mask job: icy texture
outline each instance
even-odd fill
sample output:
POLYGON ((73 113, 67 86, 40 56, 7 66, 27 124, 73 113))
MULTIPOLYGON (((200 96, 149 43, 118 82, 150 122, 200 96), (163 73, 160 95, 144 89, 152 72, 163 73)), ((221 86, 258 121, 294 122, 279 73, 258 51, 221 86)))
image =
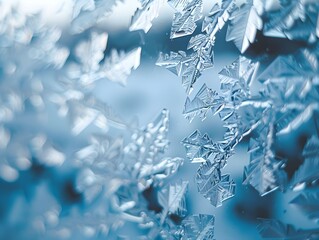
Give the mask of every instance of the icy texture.
POLYGON ((140 63, 141 49, 140 47, 139 47, 127 53, 121 52, 117 52, 117 51, 113 49, 110 56, 106 59, 104 64, 103 65, 103 71, 105 75, 106 78, 112 81, 117 82, 118 82, 123 85, 126 85, 127 76, 128 77, 131 73, 132 68, 133 70, 137 69, 140 63))
POLYGON ((233 41, 241 53, 245 52, 248 48, 250 44, 254 42, 256 36, 257 30, 262 30, 263 24, 260 14, 254 5, 254 1, 257 4, 261 4, 257 1, 253 0, 249 0, 243 7, 236 9, 232 15, 231 19, 230 24, 227 31, 226 41, 233 41))
MULTIPOLYGON (((161 217, 148 213, 146 202, 142 198, 142 193, 149 188, 154 187, 163 186, 165 179, 177 172, 178 168, 183 164, 183 160, 179 158, 169 158, 160 156, 167 150, 168 143, 167 136, 168 126, 168 110, 163 110, 155 120, 139 130, 135 130, 131 143, 125 145, 123 138, 112 139, 104 135, 93 135, 91 139, 90 144, 84 147, 76 153, 76 163, 81 169, 80 173, 77 178, 76 186, 78 191, 84 195, 85 203, 89 206, 94 203, 93 211, 88 211, 77 221, 79 226, 84 226, 88 223, 87 219, 91 219, 92 222, 104 222, 104 235, 111 236, 127 221, 136 223, 148 229, 155 225, 162 226, 166 229, 167 219, 168 214, 174 213, 184 216, 186 209, 184 197, 187 187, 187 182, 174 185, 170 185, 162 189, 158 192, 159 202, 163 207, 161 217), (95 204, 98 202, 104 204, 95 204)), ((150 231, 150 234, 155 237, 162 233, 159 231, 154 232, 150 231)), ((69 228, 73 231, 74 226, 64 226, 68 223, 61 223, 63 227, 69 228)))
POLYGON ((260 234, 263 239, 274 239, 297 240, 301 240, 306 239, 313 240, 318 239, 319 235, 319 231, 318 229, 312 230, 300 230, 295 229, 295 227, 289 224, 285 224, 283 223, 278 220, 270 219, 262 219, 262 223, 258 226, 258 230, 260 234))
POLYGON ((132 69, 136 69, 140 65, 141 48, 137 48, 130 51, 126 53, 122 52, 112 49, 110 56, 107 56, 103 63, 102 61, 107 42, 107 34, 105 33, 98 34, 93 32, 90 37, 89 41, 82 42, 78 44, 75 50, 75 54, 82 65, 72 65, 70 68, 72 74, 71 78, 80 78, 80 83, 84 85, 88 85, 98 80, 106 78, 112 81, 125 85, 127 78, 130 74, 132 69))
MULTIPOLYGON (((186 53, 181 51, 177 53, 171 51, 170 55, 166 54, 160 54, 158 61, 157 60, 156 65, 160 66, 164 66, 177 75, 182 77, 182 85, 185 89, 187 94, 191 93, 194 84, 200 76, 202 71, 213 66, 213 54, 212 50, 213 42, 208 40, 207 44, 202 44, 199 46, 190 46, 196 51, 189 55, 186 55, 186 53)), ((204 36, 205 40, 207 38, 204 36)))
POLYGON ((309 218, 317 221, 318 223, 319 219, 319 192, 317 191, 313 192, 305 192, 300 194, 290 202, 291 204, 295 205, 303 211, 308 217, 309 218))
POLYGON ((201 135, 201 134, 197 129, 196 131, 182 141, 187 153, 187 157, 194 163, 199 162, 206 162, 208 158, 214 150, 215 150, 211 140, 207 134, 201 135))
POLYGON ((180 216, 185 216, 187 210, 186 207, 185 195, 187 190, 188 182, 183 181, 180 184, 170 185, 167 187, 162 189, 158 194, 158 198, 159 204, 163 207, 163 211, 161 214, 161 223, 163 223, 168 214, 176 214, 180 216))
POLYGON ((152 21, 159 15, 159 12, 161 8, 167 1, 168 0, 140 0, 141 4, 141 6, 137 9, 132 18, 131 24, 129 30, 131 31, 142 30, 146 33, 149 31, 152 25, 152 21))
POLYGON ((150 189, 160 190, 166 183, 166 179, 175 174, 183 163, 183 159, 162 156, 169 144, 167 137, 168 125, 168 110, 163 110, 155 120, 143 128, 138 129, 133 121, 124 120, 106 103, 96 98, 93 93, 95 81, 107 79, 124 84, 131 71, 139 66, 141 48, 136 48, 127 53, 113 50, 109 56, 104 55, 108 37, 108 33, 97 33, 89 27, 106 14, 105 9, 110 8, 114 1, 77 1, 78 6, 74 7, 72 29, 73 34, 89 28, 85 34, 69 37, 70 29, 61 30, 43 25, 39 15, 28 16, 19 12, 16 6, 9 7, 1 1, 0 46, 1 81, 0 88, 1 95, 0 126, 0 177, 2 186, 18 186, 11 189, 14 196, 22 196, 16 201, 9 201, 11 205, 5 211, 5 215, 16 216, 8 220, 1 229, 1 237, 6 236, 14 228, 20 229, 13 238, 54 239, 118 238, 123 236, 117 231, 129 221, 150 231, 153 226, 164 226, 161 228, 171 235, 170 229, 179 228, 166 217, 161 224, 161 217, 148 209, 149 199, 144 198, 144 192, 150 189), (48 191, 41 192, 42 199, 37 199, 36 194, 40 186, 48 191), (74 45, 71 49, 62 46, 65 44, 74 45), (51 196, 56 202, 47 201, 51 196), (19 203, 27 198, 27 203, 19 203), (131 143, 127 142, 131 136, 131 143), (67 118, 71 124, 67 124, 67 118))
POLYGON ((198 190, 204 197, 208 199, 213 206, 218 207, 222 206, 222 202, 234 196, 235 190, 235 182, 231 179, 229 174, 221 175, 220 166, 218 163, 214 164, 208 163, 202 163, 197 172, 196 180, 197 182, 198 190))
POLYGON ((190 0, 192 1, 186 0, 188 1, 182 0, 169 0, 168 3, 174 8, 176 12, 174 15, 171 31, 170 38, 172 39, 174 38, 186 36, 191 34, 195 31, 196 27, 196 23, 195 22, 199 20, 202 16, 203 5, 203 1, 201 0, 190 0))
MULTIPOLYGON (((276 158, 271 148, 273 144, 273 129, 274 127, 270 125, 269 127, 265 127, 259 131, 259 137, 251 139, 250 149, 250 161, 249 165, 245 167, 244 172, 244 184, 249 184, 253 186, 261 195, 265 195, 275 190, 279 187, 284 186, 287 177, 285 173, 282 168, 284 162, 276 158)), ((269 119, 269 124, 271 124, 271 120, 269 119)))
POLYGON ((293 177, 291 184, 291 186, 297 188, 303 185, 310 184, 315 181, 319 179, 318 167, 319 165, 319 140, 316 136, 312 136, 307 142, 303 152, 304 161, 302 165, 298 168, 293 177))
POLYGON ((189 97, 187 97, 184 108, 183 113, 184 117, 190 121, 190 122, 197 116, 198 116, 203 120, 205 119, 208 111, 211 110, 214 112, 218 112, 218 110, 222 108, 222 103, 223 99, 219 97, 217 93, 209 88, 208 88, 205 83, 192 100, 191 101, 189 97))
POLYGON ((188 239, 196 239, 200 240, 209 239, 213 239, 214 235, 214 216, 210 215, 203 214, 199 214, 197 215, 192 215, 183 220, 182 224, 183 226, 183 236, 181 239, 185 240, 188 239))
POLYGON ((264 1, 267 12, 268 21, 266 22, 264 27, 263 32, 266 36, 276 37, 287 38, 291 40, 299 40, 311 42, 316 42, 319 36, 318 31, 319 26, 318 21, 319 2, 313 0, 307 1, 295 0, 297 1, 280 1, 278 6, 272 6, 274 3, 264 1))
POLYGON ((86 30, 107 18, 107 16, 111 13, 113 8, 115 7, 117 3, 124 0, 87 0, 89 1, 83 0, 73 0, 73 9, 71 31, 74 35, 82 32, 86 30))

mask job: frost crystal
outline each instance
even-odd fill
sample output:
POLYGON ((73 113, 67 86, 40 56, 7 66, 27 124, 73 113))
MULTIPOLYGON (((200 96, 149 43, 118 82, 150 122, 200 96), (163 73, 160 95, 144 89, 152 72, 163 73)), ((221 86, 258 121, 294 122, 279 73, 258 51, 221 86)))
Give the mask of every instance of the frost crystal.
POLYGON ((199 20, 202 16, 201 15, 203 7, 202 8, 203 2, 202 0, 183 1, 185 0, 169 0, 168 3, 177 11, 174 15, 171 32, 170 37, 171 39, 188 35, 192 34, 195 30, 196 26, 195 22, 199 20))
POLYGON ((228 26, 227 41, 235 41, 235 43, 241 52, 244 52, 255 39, 257 29, 261 29, 262 25, 262 21, 257 13, 252 1, 243 4, 244 8, 237 1, 225 0, 220 4, 216 3, 211 10, 210 15, 205 17, 202 26, 202 30, 203 34, 196 35, 191 38, 188 45, 188 49, 192 49, 191 53, 187 54, 181 51, 177 53, 171 52, 170 56, 161 54, 156 64, 159 66, 164 66, 170 70, 177 68, 173 71, 179 76, 182 76, 182 84, 188 94, 190 94, 194 84, 201 75, 202 71, 207 69, 213 67, 214 63, 213 55, 214 57, 213 49, 217 32, 222 29, 230 19, 232 23, 228 26), (235 23, 235 21, 240 21, 240 24, 235 23))
POLYGON ((315 42, 318 37, 318 26, 317 14, 319 10, 319 5, 317 1, 303 1, 297 0, 295 1, 280 1, 280 7, 274 8, 272 10, 272 4, 267 4, 265 1, 265 6, 268 11, 267 16, 269 20, 265 24, 263 32, 267 36, 286 38, 293 40, 301 40, 311 42, 315 42))
POLYGON ((299 230, 295 229, 295 227, 289 224, 285 224, 277 220, 271 219, 262 219, 262 223, 258 226, 258 230, 260 234, 263 239, 277 239, 296 240, 300 240, 305 239, 314 240, 318 238, 319 236, 319 231, 318 229, 310 230, 299 230))
POLYGON ((182 224, 183 226, 183 235, 181 239, 185 240, 192 239, 204 240, 205 239, 213 239, 214 235, 214 216, 210 215, 203 214, 200 214, 196 215, 192 215, 183 220, 182 224))
POLYGON ((319 217, 319 202, 318 204, 319 196, 319 192, 317 191, 315 192, 307 192, 299 194, 299 195, 290 202, 291 204, 295 205, 303 211, 308 217, 308 218, 316 220, 318 223, 319 217))
POLYGON ((201 134, 197 129, 196 131, 182 141, 187 153, 187 157, 193 162, 205 162, 213 151, 215 150, 211 140, 207 134, 201 135, 201 134))
POLYGON ((113 8, 116 4, 123 0, 87 0, 89 1, 83 0, 73 0, 73 10, 71 30, 72 33, 77 34, 82 32, 95 25, 103 20, 111 13, 113 8))
POLYGON ((118 52, 112 48, 111 55, 101 62, 104 57, 104 52, 106 47, 107 41, 107 34, 105 33, 100 34, 92 33, 89 41, 82 42, 78 44, 75 50, 76 55, 81 64, 82 65, 71 65, 70 68, 71 78, 80 78, 80 83, 85 86, 91 84, 96 81, 102 79, 106 78, 112 81, 125 85, 127 78, 130 74, 132 69, 137 69, 140 63, 141 48, 137 48, 127 53, 122 52, 118 52))
POLYGON ((204 195, 204 197, 208 199, 213 206, 218 207, 222 206, 222 202, 234 196, 235 190, 235 183, 231 178, 230 180, 230 175, 226 174, 227 175, 221 175, 220 166, 219 164, 212 164, 208 162, 206 163, 202 163, 197 172, 196 180, 199 192, 204 195))
POLYGON ((303 152, 304 162, 295 173, 292 180, 291 185, 293 187, 298 188, 298 186, 312 183, 314 181, 319 179, 319 174, 317 170, 319 165, 319 140, 316 136, 312 136, 312 138, 308 140, 303 152))
POLYGON ((161 7, 165 4, 167 0, 140 0, 141 4, 141 5, 136 11, 132 19, 131 25, 129 29, 131 31, 142 30, 146 33, 149 31, 152 25, 152 21, 157 17, 158 17, 161 7))
POLYGON ((232 15, 231 19, 230 24, 227 31, 226 41, 234 41, 235 45, 239 49, 241 53, 245 52, 248 48, 250 44, 254 42, 256 36, 257 30, 261 30, 263 26, 263 22, 257 11, 253 3, 258 1, 249 0, 244 6, 235 10, 232 15))
POLYGON ((162 189, 158 194, 158 198, 159 204, 163 207, 163 211, 161 217, 161 223, 163 223, 168 214, 177 214, 180 216, 185 216, 187 210, 186 207, 185 195, 187 190, 188 182, 183 181, 181 184, 170 185, 167 187, 162 189))
POLYGON ((140 63, 141 47, 134 49, 128 53, 120 52, 119 53, 115 50, 112 51, 110 57, 106 58, 105 62, 102 67, 103 75, 104 73, 106 78, 112 81, 117 82, 123 85, 126 85, 126 81, 127 77, 131 74, 131 70, 133 69, 137 69, 140 63))
POLYGON ((222 108, 222 104, 223 100, 215 91, 213 91, 204 84, 201 89, 200 89, 192 101, 189 97, 187 97, 184 108, 183 113, 184 117, 190 121, 191 122, 196 116, 200 116, 200 117, 203 121, 206 117, 208 111, 211 110, 214 112, 218 112, 218 110, 222 108))
POLYGON ((253 147, 250 147, 251 151, 250 157, 250 161, 249 166, 245 167, 244 174, 244 184, 248 183, 254 187, 261 195, 264 195, 275 190, 279 187, 283 186, 286 182, 286 173, 282 170, 283 162, 275 158, 271 149, 273 142, 273 125, 260 130, 259 138, 255 139, 251 139, 253 147))

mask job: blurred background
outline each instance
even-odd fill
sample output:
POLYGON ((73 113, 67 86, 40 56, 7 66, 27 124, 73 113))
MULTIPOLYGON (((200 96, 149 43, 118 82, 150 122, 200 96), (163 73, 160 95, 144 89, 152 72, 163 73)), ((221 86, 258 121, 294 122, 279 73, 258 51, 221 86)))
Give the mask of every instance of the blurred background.
MULTIPOLYGON (((249 163, 249 156, 247 152, 247 139, 236 147, 236 154, 230 159, 223 173, 230 173, 236 183, 236 195, 223 203, 221 207, 215 208, 202 195, 198 193, 195 181, 196 172, 199 165, 188 162, 181 140, 188 136, 197 129, 204 133, 208 133, 212 139, 219 140, 223 139, 224 130, 218 117, 209 113, 204 122, 197 118, 190 123, 183 117, 182 112, 186 98, 186 94, 181 84, 181 79, 165 69, 154 65, 160 52, 168 53, 174 51, 186 49, 190 36, 171 40, 169 36, 173 14, 173 10, 167 5, 162 9, 159 17, 154 20, 152 29, 146 34, 140 31, 132 32, 128 30, 131 18, 138 4, 137 0, 126 0, 115 7, 111 15, 104 21, 98 24, 97 31, 108 33, 107 56, 113 48, 120 50, 130 50, 139 46, 143 47, 140 67, 129 76, 127 86, 124 87, 110 81, 99 81, 94 91, 94 95, 106 102, 115 109, 125 120, 138 116, 140 127, 150 122, 164 107, 170 111, 170 128, 169 135, 170 145, 167 155, 185 158, 185 163, 172 181, 179 179, 189 180, 189 191, 187 195, 187 204, 190 214, 196 213, 213 214, 215 218, 215 238, 219 240, 227 240, 240 239, 251 240, 260 238, 257 231, 258 218, 275 218, 306 228, 313 227, 315 223, 310 221, 293 206, 287 204, 297 195, 293 193, 283 193, 275 191, 262 198, 252 187, 242 185, 244 166, 249 163)), ((77 200, 77 194, 73 186, 75 171, 71 166, 66 163, 58 170, 53 168, 46 169, 41 166, 33 166, 31 174, 26 172, 15 184, 0 181, 0 239, 15 239, 17 231, 25 225, 34 213, 34 209, 40 210, 43 203, 60 201, 65 205, 70 205, 77 200), (28 198, 37 199, 29 202, 28 198), (46 183, 41 179, 49 179, 46 183)), ((69 26, 71 9, 71 0, 57 0, 53 1, 33 0, 21 0, 21 9, 29 13, 35 12, 39 10, 43 12, 43 21, 51 25, 58 25, 66 30, 69 26)), ((205 82, 209 88, 219 91, 219 82, 218 73, 224 66, 233 62, 239 55, 237 48, 231 43, 225 41, 225 31, 221 31, 217 36, 214 68, 207 70, 196 85, 192 97, 205 82)), ((70 143, 68 135, 69 131, 65 120, 48 117, 43 122, 43 126, 58 145, 77 145, 81 147, 82 141, 70 143)), ((279 139, 285 151, 292 152, 302 149, 308 136, 312 135, 306 125, 288 138, 279 139)), ((87 37, 87 33, 83 32, 75 38, 70 36, 63 36, 61 42, 67 46, 87 37)), ((34 127, 31 122, 21 119, 20 127, 34 127)), ((214 1, 205 1, 204 14, 209 11, 214 1)), ((85 133, 81 137, 86 138, 89 133, 85 133)), ((195 32, 200 32, 199 26, 195 32)), ((22 239, 32 239, 26 236, 22 239)))

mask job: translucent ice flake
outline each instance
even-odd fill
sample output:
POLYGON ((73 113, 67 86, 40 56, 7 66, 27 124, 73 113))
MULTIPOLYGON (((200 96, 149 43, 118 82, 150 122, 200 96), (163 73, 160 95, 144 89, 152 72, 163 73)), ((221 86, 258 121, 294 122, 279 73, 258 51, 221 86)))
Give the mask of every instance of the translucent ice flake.
POLYGON ((219 76, 221 84, 221 89, 224 94, 231 95, 235 99, 234 102, 236 105, 246 99, 250 97, 250 86, 253 80, 255 79, 258 68, 258 63, 255 63, 248 59, 242 56, 241 56, 231 64, 225 67, 219 72, 219 76))
POLYGON ((305 192, 300 194, 291 201, 290 204, 292 204, 296 206, 304 212, 310 220, 311 219, 316 220, 318 223, 319 219, 319 192, 317 191, 313 192, 305 192))
POLYGON ((196 28, 196 24, 195 22, 199 20, 202 16, 203 5, 203 1, 201 0, 196 0, 188 1, 180 0, 178 1, 174 0, 172 1, 168 1, 171 6, 177 11, 174 15, 171 32, 170 37, 171 39, 174 38, 180 37, 192 34, 195 30, 196 28))
POLYGON ((234 196, 235 190, 235 182, 231 179, 229 174, 221 175, 220 166, 221 165, 217 163, 213 165, 209 162, 205 162, 207 163, 202 163, 197 172, 196 180, 197 182, 198 190, 204 197, 208 199, 213 206, 218 207, 222 206, 222 202, 234 196))
POLYGON ((234 41, 235 45, 239 49, 241 53, 245 52, 248 48, 250 44, 254 42, 256 36, 257 30, 261 30, 263 26, 262 20, 257 10, 253 4, 254 0, 251 0, 242 7, 237 9, 232 15, 231 21, 227 31, 226 41, 234 41))
POLYGON ((132 135, 132 143, 126 146, 125 152, 132 154, 136 159, 140 159, 147 162, 150 162, 156 159, 159 155, 159 154, 164 153, 168 146, 169 142, 167 138, 169 119, 169 114, 168 110, 164 109, 156 118, 154 121, 150 123, 139 131, 132 135))
POLYGON ((294 174, 291 184, 291 186, 297 189, 299 188, 297 187, 303 186, 319 179, 318 167, 319 165, 319 140, 316 136, 312 136, 307 142, 304 149, 303 154, 304 158, 305 158, 303 163, 294 174))
POLYGON ((271 122, 268 121, 268 127, 266 126, 260 130, 258 138, 254 139, 250 147, 251 154, 250 155, 250 161, 249 166, 245 167, 244 174, 244 184, 249 184, 253 186, 261 195, 266 195, 266 194, 275 190, 280 187, 283 188, 286 182, 287 175, 282 168, 284 163, 284 162, 277 159, 271 149, 273 142, 274 134, 274 130, 272 125, 271 127, 271 122))
POLYGON ((192 239, 204 240, 207 239, 213 239, 214 235, 214 220, 215 220, 213 215, 199 214, 197 215, 192 215, 188 217, 182 221, 183 231, 183 235, 181 239, 185 240, 192 239))
POLYGON ((318 19, 317 17, 319 9, 319 4, 315 1, 303 1, 297 0, 295 1, 284 1, 279 3, 279 7, 271 9, 271 4, 264 6, 269 9, 267 9, 267 16, 269 20, 265 22, 265 25, 263 31, 266 36, 276 37, 287 38, 291 40, 298 40, 307 41, 311 43, 316 41, 318 38, 318 19))
POLYGON ((92 125, 94 125, 104 132, 108 131, 109 125, 118 128, 126 128, 126 124, 107 104, 96 99, 89 95, 83 97, 80 101, 72 99, 68 99, 62 103, 61 107, 65 108, 67 113, 69 114, 73 134, 77 135, 84 131, 87 128, 92 125))
POLYGON ((137 69, 140 63, 141 48, 137 48, 130 51, 126 53, 122 51, 118 52, 117 50, 113 49, 110 55, 103 62, 105 48, 106 48, 108 34, 104 33, 98 34, 93 32, 89 40, 88 41, 84 41, 78 44, 75 50, 75 54, 79 61, 81 65, 72 64, 69 69, 69 74, 70 78, 79 78, 81 84, 85 87, 97 81, 105 78, 112 81, 125 85, 127 79, 130 74, 132 69, 137 69))
POLYGON ((222 0, 215 4, 211 10, 208 16, 205 17, 202 25, 202 29, 203 33, 204 31, 209 35, 211 39, 214 39, 217 32, 222 29, 229 20, 232 13, 236 8, 236 4, 234 0, 222 0))
POLYGON ((152 21, 159 15, 159 12, 161 8, 167 1, 168 0, 140 0, 141 4, 140 8, 137 9, 132 18, 130 29, 130 31, 142 30, 146 33, 149 31, 152 25, 152 21))
POLYGON ((130 74, 132 69, 137 69, 140 64, 141 50, 140 46, 139 48, 134 49, 129 52, 125 53, 123 52, 117 52, 116 50, 112 50, 110 56, 106 58, 106 59, 102 66, 102 71, 103 76, 112 81, 117 82, 123 85, 126 85, 126 82, 127 78, 130 74))
POLYGON ((84 41, 78 44, 75 49, 75 54, 82 66, 83 72, 85 74, 95 73, 99 68, 99 64, 104 57, 104 50, 105 52, 108 36, 106 33, 99 34, 92 32, 89 41, 84 41))
POLYGON ((206 162, 209 156, 215 149, 215 148, 212 141, 207 134, 202 135, 197 129, 196 131, 182 141, 187 153, 187 157, 193 162, 206 162))
POLYGON ((301 240, 306 239, 313 240, 318 239, 319 235, 319 229, 308 229, 310 230, 297 229, 293 226, 289 224, 285 224, 278 220, 272 219, 261 219, 261 223, 258 227, 258 230, 260 234, 263 239, 274 239, 297 240, 301 240))
POLYGON ((72 22, 71 29, 72 33, 76 34, 80 33, 93 26, 97 23, 103 20, 109 15, 116 4, 123 0, 91 0, 87 1, 83 0, 77 1, 79 0, 74 0, 73 3, 72 22))
POLYGON ((223 101, 221 97, 214 91, 213 91, 204 84, 197 94, 196 95, 192 101, 188 96, 187 98, 184 107, 183 113, 184 117, 190 121, 190 122, 197 116, 198 116, 203 120, 205 119, 208 111, 211 110, 216 113, 223 107, 223 101))
POLYGON ((188 184, 189 183, 184 181, 179 184, 180 183, 178 183, 174 185, 170 185, 165 188, 162 189, 158 194, 158 200, 159 204, 163 207, 163 211, 161 214, 161 223, 164 223, 165 219, 166 218, 168 214, 176 214, 180 216, 185 216, 187 210, 186 207, 185 195, 187 190, 188 184))
POLYGON ((195 83, 200 76, 202 71, 213 66, 213 56, 212 47, 214 43, 210 42, 204 46, 197 48, 197 52, 187 55, 181 51, 177 53, 171 52, 171 55, 165 55, 161 53, 156 65, 165 67, 177 75, 182 77, 182 85, 185 89, 187 94, 190 94, 192 90, 195 83))

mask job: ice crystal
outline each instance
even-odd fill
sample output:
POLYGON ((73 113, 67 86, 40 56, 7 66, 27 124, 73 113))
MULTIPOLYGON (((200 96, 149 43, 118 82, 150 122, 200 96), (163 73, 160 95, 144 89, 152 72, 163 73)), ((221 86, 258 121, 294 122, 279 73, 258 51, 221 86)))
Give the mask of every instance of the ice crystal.
POLYGON ((83 0, 74 0, 73 5, 71 29, 72 33, 77 34, 82 32, 95 25, 103 20, 111 13, 113 8, 115 7, 118 2, 123 0, 91 0, 87 1, 83 0))
POLYGON ((204 70, 213 67, 214 63, 213 55, 214 56, 213 49, 217 32, 223 28, 230 19, 233 23, 228 26, 227 41, 235 41, 235 43, 241 52, 244 52, 255 39, 257 29, 261 29, 262 25, 262 21, 255 8, 252 1, 243 3, 244 7, 236 1, 222 1, 222 4, 217 3, 214 5, 209 15, 205 17, 202 26, 202 34, 195 35, 189 40, 188 49, 192 49, 191 53, 187 54, 181 51, 177 53, 171 52, 170 56, 161 54, 156 64, 159 66, 163 66, 171 70, 175 67, 177 71, 173 71, 179 76, 182 76, 182 84, 189 95, 193 87, 193 86, 204 70), (237 24, 238 20, 242 23, 237 24))
POLYGON ((298 188, 298 186, 308 184, 318 179, 319 179, 319 175, 317 169, 317 167, 319 163, 319 140, 317 137, 313 136, 308 140, 303 152, 304 160, 303 164, 301 165, 295 173, 292 180, 291 185, 293 187, 298 188))
MULTIPOLYGON (((250 183, 261 195, 269 194, 268 193, 275 190, 279 187, 283 186, 286 182, 286 174, 282 168, 284 162, 279 160, 275 157, 271 148, 273 144, 273 129, 274 127, 270 125, 270 126, 260 130, 260 136, 256 139, 251 139, 253 147, 251 147, 250 160, 249 166, 245 167, 244 174, 244 184, 250 183)), ((268 121, 271 122, 271 120, 268 121)))
POLYGON ((111 54, 105 61, 102 68, 106 78, 112 81, 117 82, 125 86, 127 77, 130 75, 132 69, 136 70, 140 63, 141 47, 134 49, 127 53, 122 52, 118 52, 115 50, 112 51, 111 54))
POLYGON ((214 145, 213 147, 212 141, 207 134, 201 135, 201 134, 197 129, 196 131, 182 141, 187 153, 187 157, 193 162, 206 162, 211 153, 215 150, 214 145))
POLYGON ((258 230, 260 234, 263 239, 278 239, 293 240, 291 239, 298 240, 307 239, 314 240, 318 238, 319 234, 319 230, 317 229, 311 230, 307 230, 297 229, 293 226, 289 224, 285 224, 279 221, 280 220, 270 219, 262 219, 262 223, 258 226, 258 230))
MULTIPOLYGON (((235 10, 232 14, 230 24, 227 31, 226 41, 234 41, 235 45, 239 49, 241 53, 245 52, 248 48, 250 44, 254 42, 256 36, 257 30, 261 30, 263 25, 262 18, 261 20, 260 14, 254 5, 254 2, 258 2, 256 1, 250 0, 242 7, 235 10)), ((256 4, 260 4, 259 2, 256 4)))
POLYGON ((162 189, 158 194, 158 198, 159 204, 163 207, 163 211, 161 217, 161 223, 163 223, 168 214, 177 214, 180 216, 185 216, 187 210, 186 209, 185 195, 187 190, 188 182, 183 181, 181 184, 170 185, 167 187, 162 189))
POLYGON ((187 119, 191 122, 196 116, 200 116, 200 117, 203 121, 206 117, 208 111, 212 109, 212 112, 218 112, 218 110, 222 108, 222 104, 223 100, 221 97, 219 97, 217 93, 209 88, 208 88, 205 83, 193 99, 191 101, 189 97, 187 97, 184 108, 183 113, 186 119, 187 119))
POLYGON ((201 15, 203 7, 202 8, 203 2, 202 0, 182 1, 184 0, 171 0, 167 2, 174 8, 176 12, 174 15, 171 31, 170 38, 175 38, 184 36, 192 34, 195 30, 196 28, 196 24, 195 22, 199 20, 202 16, 201 15))
POLYGON ((130 74, 132 69, 136 69, 140 65, 141 48, 134 49, 127 53, 122 52, 118 52, 114 49, 112 49, 111 54, 102 62, 101 62, 104 57, 104 52, 106 47, 108 34, 104 33, 98 34, 93 32, 91 36, 89 41, 85 41, 78 44, 75 50, 75 54, 81 64, 79 65, 70 65, 70 73, 73 74, 69 77, 76 78, 80 78, 80 83, 85 86, 91 84, 96 81, 102 79, 106 78, 112 81, 125 85, 127 78, 130 74))
MULTIPOLYGON (((104 135, 93 135, 89 144, 76 153, 76 164, 81 169, 76 182, 76 188, 83 196, 86 204, 89 206, 97 202, 105 202, 107 206, 95 205, 94 210, 86 213, 77 221, 79 227, 84 227, 89 223, 88 219, 95 223, 104 222, 105 236, 111 236, 117 232, 121 225, 128 221, 142 225, 146 228, 156 225, 161 225, 166 224, 168 214, 179 212, 182 216, 186 210, 183 204, 184 195, 187 188, 187 183, 172 185, 162 189, 158 192, 159 202, 163 207, 163 211, 160 218, 151 214, 146 214, 147 210, 145 200, 142 199, 142 192, 149 188, 154 188, 158 186, 163 186, 164 180, 175 173, 182 164, 183 160, 179 158, 173 158, 161 157, 167 148, 168 142, 166 136, 168 129, 168 110, 163 110, 156 119, 145 127, 135 131, 132 136, 132 142, 126 145, 122 138, 112 139, 104 135), (109 213, 113 216, 111 222, 109 213)), ((61 222, 61 226, 52 232, 58 231, 60 227, 72 230, 75 226, 69 226, 68 220, 66 223, 61 222)), ((161 232, 151 233, 157 236, 161 232)), ((72 236, 77 236, 74 231, 72 236)), ((94 231, 98 230, 94 227, 94 231)))
POLYGON ((308 217, 308 218, 316 220, 318 223, 319 217, 319 202, 318 204, 319 195, 318 191, 314 192, 305 192, 300 194, 290 202, 291 204, 295 205, 303 211, 308 217))
POLYGON ((202 163, 197 172, 196 180, 197 182, 198 190, 204 197, 208 199, 213 206, 218 207, 222 206, 222 202, 234 196, 235 190, 235 182, 231 179, 229 174, 221 175, 220 164, 216 163, 217 164, 212 164, 209 162, 205 162, 207 163, 202 163))
POLYGON ((129 29, 130 29, 130 31, 142 30, 146 33, 149 31, 152 25, 152 21, 157 17, 158 17, 161 7, 165 4, 167 0, 140 0, 141 5, 136 11, 132 19, 131 25, 129 29))
POLYGON ((263 31, 263 33, 267 36, 286 38, 293 40, 301 40, 311 42, 315 42, 318 37, 318 26, 317 14, 319 10, 319 6, 318 2, 314 1, 302 1, 298 0, 296 1, 280 1, 279 7, 273 6, 272 7, 273 3, 265 3, 265 7, 267 11, 267 17, 268 21, 266 21, 263 31))
POLYGON ((210 215, 203 214, 199 214, 197 215, 192 215, 183 220, 182 224, 183 226, 183 235, 181 239, 196 239, 200 240, 209 239, 213 239, 214 235, 214 216, 210 215))

